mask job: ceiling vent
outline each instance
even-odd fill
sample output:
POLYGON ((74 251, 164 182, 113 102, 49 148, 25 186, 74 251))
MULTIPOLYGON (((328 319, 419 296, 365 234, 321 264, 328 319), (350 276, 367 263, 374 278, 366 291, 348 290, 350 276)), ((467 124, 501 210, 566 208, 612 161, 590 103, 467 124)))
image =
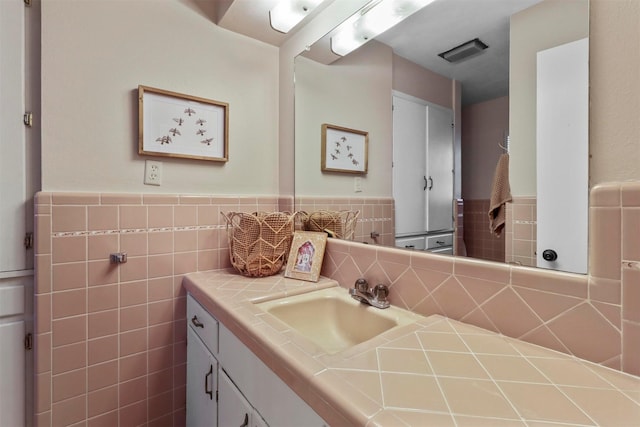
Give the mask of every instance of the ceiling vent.
POLYGON ((477 38, 474 39, 441 53, 437 55, 449 62, 454 63, 461 61, 477 54, 489 47, 486 44, 477 38))

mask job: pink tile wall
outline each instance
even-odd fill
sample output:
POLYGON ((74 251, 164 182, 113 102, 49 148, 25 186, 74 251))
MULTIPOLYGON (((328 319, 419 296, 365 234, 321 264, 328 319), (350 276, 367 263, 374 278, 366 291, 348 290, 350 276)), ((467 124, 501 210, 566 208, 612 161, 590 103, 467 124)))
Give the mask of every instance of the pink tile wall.
POLYGON ((514 197, 511 203, 507 203, 507 208, 505 242, 505 258, 507 262, 525 266, 537 266, 536 256, 537 234, 537 206, 535 197, 514 197))
POLYGON ((354 241, 389 246, 395 246, 394 213, 394 202, 392 198, 330 198, 317 196, 319 197, 296 197, 296 210, 301 211, 312 212, 318 210, 359 210, 360 212, 357 223, 354 241), (372 238, 371 233, 375 231, 380 235, 376 238, 372 238))
POLYGON ((274 197, 254 198, 165 195, 118 194, 39 193, 36 198, 36 318, 35 416, 37 426, 81 425, 94 426, 183 425, 185 421, 186 329, 186 304, 180 280, 185 273, 229 267, 226 234, 219 211, 278 210, 278 199, 274 197), (109 263, 109 253, 127 252, 129 262, 119 265, 109 263))
POLYGON ((440 314, 517 338, 570 354, 640 376, 640 182, 597 186, 592 190, 590 212, 590 271, 588 275, 578 275, 504 264, 492 263, 461 257, 449 257, 423 252, 402 252, 374 246, 356 245, 351 242, 329 240, 322 274, 337 280, 344 286, 351 286, 357 277, 364 277, 371 283, 385 283, 390 285, 390 298, 392 303, 425 315, 440 314))
MULTIPOLYGON (((193 196, 39 193, 36 198, 36 327, 35 405, 36 425, 184 425, 185 373, 185 298, 180 284, 183 273, 229 267, 228 256, 220 211, 291 210, 290 199, 193 196), (109 253, 127 251, 129 262, 117 267, 108 262, 109 253)), ((592 191, 590 213, 590 275, 576 275, 418 252, 406 252, 330 239, 322 273, 349 287, 357 277, 390 284, 393 303, 426 315, 437 313, 636 374, 640 371, 640 182, 599 186, 592 191)), ((386 218, 388 208, 373 208, 373 218, 386 218)))
POLYGON ((489 206, 489 199, 475 200, 465 199, 463 208, 464 242, 466 248, 467 256, 483 260, 504 262, 505 258, 505 231, 498 237, 492 234, 489 227, 489 220, 488 216, 489 206))

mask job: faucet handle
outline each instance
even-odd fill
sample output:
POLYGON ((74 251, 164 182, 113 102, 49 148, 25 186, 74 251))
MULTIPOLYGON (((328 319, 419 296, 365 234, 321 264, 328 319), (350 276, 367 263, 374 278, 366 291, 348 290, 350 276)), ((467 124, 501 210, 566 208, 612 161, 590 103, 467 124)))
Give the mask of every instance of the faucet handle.
POLYGON ((389 293, 389 287, 383 284, 378 284, 373 288, 372 292, 375 299, 379 301, 386 301, 389 293))
POLYGON ((363 278, 358 278, 356 281, 354 286, 357 291, 365 294, 369 292, 369 286, 367 280, 363 278))

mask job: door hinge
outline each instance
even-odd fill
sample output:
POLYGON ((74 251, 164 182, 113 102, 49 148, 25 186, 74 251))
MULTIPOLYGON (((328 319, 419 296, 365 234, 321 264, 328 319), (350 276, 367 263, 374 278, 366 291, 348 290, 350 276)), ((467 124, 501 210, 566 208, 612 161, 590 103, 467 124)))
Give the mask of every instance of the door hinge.
POLYGON ((33 113, 31 112, 25 112, 25 113, 23 117, 23 122, 26 126, 31 127, 33 126, 33 113))
POLYGON ((25 5, 25 6, 30 7, 31 5, 31 0, 23 0, 25 5))
POLYGON ((24 242, 23 242, 26 249, 31 249, 33 248, 34 238, 33 232, 27 232, 25 235, 24 242))
POLYGON ((32 333, 28 333, 25 335, 24 342, 24 346, 25 350, 32 350, 33 348, 33 337, 32 333))
POLYGON ((219 398, 219 393, 217 389, 216 391, 216 402, 218 402, 219 398))

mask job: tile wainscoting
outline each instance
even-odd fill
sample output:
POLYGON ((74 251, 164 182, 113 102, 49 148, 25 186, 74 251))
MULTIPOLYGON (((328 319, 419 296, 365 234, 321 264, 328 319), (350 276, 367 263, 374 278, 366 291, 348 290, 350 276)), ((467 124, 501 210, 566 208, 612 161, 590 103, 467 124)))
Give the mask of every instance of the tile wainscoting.
MULTIPOLYGON (((292 202, 289 198, 87 193, 43 193, 36 195, 35 384, 36 426, 71 425, 183 425, 185 421, 186 332, 185 297, 181 284, 183 274, 230 267, 225 229, 220 211, 292 210, 292 202), (128 263, 116 266, 109 263, 109 253, 128 252, 128 263)), ((640 371, 640 182, 600 186, 592 191, 590 214, 590 275, 575 275, 419 252, 390 250, 380 246, 329 240, 322 274, 337 279, 343 286, 350 286, 358 276, 391 284, 391 302, 424 314, 440 314, 639 375, 640 371)), ((358 241, 375 229, 364 228, 367 223, 392 221, 393 201, 379 199, 373 203, 299 205, 296 209, 363 209, 363 220, 358 241)), ((384 224, 380 235, 393 234, 392 226, 384 224)))
POLYGON ((36 227, 35 422, 37 426, 85 425, 90 426, 185 425, 186 345, 186 298, 181 283, 185 273, 230 267, 225 226, 220 211, 278 211, 279 197, 230 197, 130 194, 38 193, 35 202, 36 227), (115 252, 126 252, 129 258, 125 264, 110 264, 109 255, 115 252))
POLYGON ((318 210, 358 210, 360 213, 356 226, 354 241, 387 246, 395 246, 394 211, 394 202, 392 198, 343 198, 333 197, 309 196, 307 197, 296 197, 296 211, 305 211, 309 213, 318 210), (374 239, 371 234, 373 232, 377 232, 379 236, 374 239))

